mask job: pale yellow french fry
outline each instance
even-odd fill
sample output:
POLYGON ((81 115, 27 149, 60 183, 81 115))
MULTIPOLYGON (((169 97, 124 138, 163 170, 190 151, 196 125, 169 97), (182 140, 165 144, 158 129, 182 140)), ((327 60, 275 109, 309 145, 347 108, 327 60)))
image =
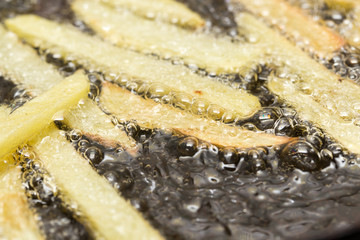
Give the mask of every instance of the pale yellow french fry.
POLYGON ((210 35, 188 31, 165 23, 148 20, 137 16, 129 12, 121 12, 111 9, 95 0, 89 1, 77 0, 72 3, 72 8, 76 14, 92 28, 104 38, 117 45, 130 48, 147 53, 154 53, 161 56, 179 57, 189 64, 196 64, 199 68, 204 68, 210 72, 221 73, 237 73, 241 68, 253 63, 255 59, 259 58, 262 50, 250 44, 235 44, 224 38, 216 38, 210 35))
POLYGON ((44 239, 38 227, 35 214, 30 210, 20 178, 21 170, 11 164, 5 171, 0 171, 0 239, 24 239, 35 240, 44 239))
POLYGON ((0 157, 0 177, 1 179, 1 175, 6 171, 12 166, 15 165, 15 161, 14 160, 11 156, 11 154, 7 154, 9 155, 6 155, 2 157, 0 157))
MULTIPOLYGON (((44 62, 40 58, 32 48, 23 44, 18 40, 17 36, 12 33, 5 31, 0 25, 0 43, 3 41, 0 47, 0 54, 2 54, 2 58, 0 58, 0 69, 4 69, 4 74, 10 76, 16 83, 21 85, 32 93, 34 97, 48 90, 53 85, 64 79, 51 65, 44 62)), ((115 127, 111 123, 111 119, 107 116, 92 102, 87 99, 86 103, 78 107, 68 114, 66 121, 67 124, 84 132, 89 136, 93 137, 98 141, 108 146, 114 146, 120 144, 131 152, 136 152, 135 142, 127 137, 125 132, 115 127)), ((5 112, 0 111, 0 120, 5 112)), ((6 111, 8 115, 10 111, 6 111)))
MULTIPOLYGON (((14 82, 21 85, 31 92, 34 97, 48 90, 55 84, 64 79, 51 65, 44 62, 40 58, 32 48, 23 44, 18 40, 17 36, 12 33, 6 31, 0 25, 0 53, 2 57, 0 59, 0 69, 3 69, 5 75, 10 76, 14 82)), ((135 141, 129 139, 124 131, 114 127, 111 123, 111 119, 107 116, 92 102, 87 99, 86 103, 78 107, 69 113, 65 119, 67 124, 84 132, 89 136, 102 143, 108 146, 114 146, 120 144, 129 151, 134 153, 136 149, 135 141)), ((0 118, 7 115, 4 111, 0 111, 0 118)), ((6 111, 8 115, 10 111, 6 111)))
POLYGON ((250 34, 257 35, 257 34, 266 35, 268 38, 259 38, 259 44, 263 45, 264 49, 271 49, 268 57, 278 64, 277 69, 281 68, 284 74, 289 78, 296 82, 298 87, 304 92, 311 94, 314 100, 320 103, 334 114, 347 121, 352 121, 360 117, 360 111, 359 107, 360 99, 360 86, 350 80, 342 79, 338 76, 327 69, 321 64, 312 59, 305 53, 291 44, 284 38, 269 28, 249 14, 241 14, 237 16, 237 20, 242 30, 250 34))
POLYGON ((0 25, 0 72, 17 84, 22 84, 25 88, 32 89, 32 93, 36 95, 47 90, 58 83, 64 78, 60 75, 52 65, 48 64, 40 59, 34 49, 21 43, 15 34, 7 31, 0 25))
POLYGON ((354 153, 360 154, 360 127, 356 126, 351 122, 344 121, 342 118, 336 115, 325 107, 323 106, 323 102, 315 100, 311 95, 305 93, 298 89, 298 87, 289 80, 273 77, 268 84, 270 90, 279 96, 296 109, 301 118, 312 122, 319 126, 349 150, 354 153))
POLYGON ((296 39, 303 36, 302 42, 309 42, 309 47, 314 49, 315 53, 322 57, 331 57, 335 51, 339 50, 346 42, 340 35, 328 28, 320 25, 310 18, 302 13, 301 10, 291 5, 284 0, 254 0, 250 1, 246 0, 232 0, 240 2, 248 9, 255 14, 260 16, 267 20, 271 24, 277 26, 280 30, 284 31, 290 36, 296 39))
POLYGON ((76 59, 79 64, 91 69, 96 69, 105 73, 112 73, 116 75, 125 74, 130 77, 149 83, 161 83, 168 86, 174 91, 187 93, 196 98, 200 97, 213 104, 216 104, 228 111, 230 111, 241 117, 249 116, 259 110, 261 106, 257 98, 242 90, 236 90, 219 82, 210 79, 206 77, 202 77, 192 72, 184 66, 173 65, 164 61, 160 61, 144 55, 123 49, 118 48, 100 40, 95 37, 88 36, 72 27, 58 24, 54 22, 32 15, 23 15, 15 18, 9 19, 6 22, 7 27, 24 39, 33 46, 59 53, 63 56, 70 56, 76 59))
POLYGON ((89 90, 89 84, 86 77, 83 73, 78 72, 58 84, 43 94, 24 104, 21 108, 19 108, 14 112, 4 121, 0 122, 0 157, 15 150, 20 145, 27 141, 50 124, 54 117, 62 111, 67 110, 78 103, 81 98, 84 98, 89 90))
POLYGON ((91 166, 78 154, 70 143, 66 139, 63 133, 55 129, 50 129, 43 137, 32 143, 33 148, 40 160, 44 163, 44 167, 54 179, 57 186, 62 193, 65 201, 71 202, 71 204, 77 206, 77 209, 94 233, 97 239, 109 239, 148 240, 162 239, 161 235, 149 225, 136 210, 132 207, 130 203, 123 199, 119 194, 106 180, 93 170, 91 166))
POLYGON ((356 5, 360 5, 358 1, 354 0, 324 0, 324 1, 329 7, 333 9, 337 9, 342 10, 349 11, 353 10, 356 6, 356 5))
POLYGON ((3 105, 1 106, 0 107, 0 122, 4 121, 8 118, 10 113, 10 109, 3 105))
POLYGON ((205 118, 198 117, 191 114, 166 105, 159 104, 151 100, 146 100, 123 89, 113 84, 107 83, 103 85, 101 96, 101 103, 105 109, 113 114, 120 120, 135 120, 140 126, 148 128, 155 128, 175 130, 185 135, 190 135, 219 146, 228 146, 240 148, 247 148, 259 146, 269 146, 282 144, 288 142, 291 138, 275 136, 270 134, 258 133, 244 130, 205 118))
POLYGON ((236 17, 242 30, 255 36, 261 33, 269 37, 265 38, 261 38, 259 44, 263 44, 264 48, 271 49, 272 60, 278 64, 277 68, 281 68, 282 73, 277 73, 288 79, 281 90, 276 90, 275 85, 276 81, 272 81, 269 85, 270 90, 277 94, 302 113, 301 116, 310 121, 322 127, 337 140, 350 150, 357 153, 356 147, 356 143, 350 143, 350 139, 356 139, 358 128, 352 123, 357 121, 360 117, 360 86, 349 80, 342 79, 311 58, 305 53, 291 44, 284 38, 269 28, 249 14, 240 14, 236 17), (342 126, 346 129, 352 129, 356 137, 351 137, 349 131, 345 131, 349 138, 347 142, 345 138, 348 137, 339 133, 342 126), (315 110, 310 109, 323 109, 325 113, 316 115, 315 110), (285 91, 287 87, 297 89, 291 93, 285 91), (302 108, 308 108, 310 113, 305 112, 302 108), (283 89, 283 94, 290 93, 286 96, 281 95, 283 89), (324 122, 319 121, 320 116, 324 122), (304 96, 304 101, 300 98, 304 96), (295 94, 301 93, 300 96, 295 94), (339 126, 335 126, 338 122, 339 126), (330 125, 326 124, 329 121, 330 125), (292 84, 287 83, 292 82, 292 84))
POLYGON ((175 24, 186 27, 195 28, 204 26, 205 22, 198 14, 194 12, 189 9, 184 5, 174 0, 102 0, 102 2, 114 7, 126 8, 143 17, 151 19, 159 19, 163 21, 175 24))
POLYGON ((88 99, 81 103, 75 108, 68 112, 64 117, 64 123, 70 127, 74 129, 81 130, 83 134, 100 143, 107 147, 116 147, 118 143, 123 147, 129 152, 134 153, 137 151, 137 146, 134 140, 129 138, 126 133, 122 130, 114 126, 111 121, 111 118, 103 112, 98 107, 93 101, 88 99))

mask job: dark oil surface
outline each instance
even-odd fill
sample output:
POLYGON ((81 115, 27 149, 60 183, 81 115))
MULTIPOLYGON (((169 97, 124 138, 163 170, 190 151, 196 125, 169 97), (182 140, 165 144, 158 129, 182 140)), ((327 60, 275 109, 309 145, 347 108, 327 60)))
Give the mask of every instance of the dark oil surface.
MULTIPOLYGON (((271 70, 265 66, 261 66, 248 79, 243 76, 230 76, 232 80, 240 83, 240 87, 259 97, 264 108, 249 118, 236 122, 236 125, 252 130, 259 130, 285 136, 301 138, 282 146, 247 149, 219 148, 191 137, 182 136, 153 129, 141 129, 133 122, 119 123, 140 145, 140 154, 134 158, 121 148, 108 149, 58 122, 58 127, 67 131, 68 138, 80 154, 104 177, 168 239, 337 239, 359 227, 360 219, 360 159, 345 150, 312 124, 299 119, 291 106, 286 106, 267 90, 265 82, 271 70)), ((37 178, 37 172, 25 166, 31 166, 30 159, 24 166, 24 171, 31 171, 24 180, 29 196, 29 201, 39 214, 47 239, 91 239, 90 234, 77 218, 61 201, 61 195, 45 190, 41 175, 37 178)), ((0 1, 0 13, 2 18, 25 12, 34 12, 42 16, 62 21, 68 21, 85 31, 91 31, 74 18, 66 0, 48 0, 28 1, 0 1)), ((212 22, 214 30, 233 35, 236 28, 232 13, 228 9, 224 0, 180 0, 212 22)), ((71 63, 65 63, 49 54, 45 59, 57 67, 65 76, 79 68, 71 63)), ((19 94, 8 94, 4 89, 1 101, 9 105, 19 94)), ((15 85, 0 78, 0 85, 7 89, 14 89, 15 85)), ((97 87, 101 91, 101 83, 91 80, 97 87)), ((91 92, 89 96, 94 99, 95 95, 91 92)))
POLYGON ((9 101, 10 103, 12 97, 11 96, 11 91, 15 88, 15 84, 10 81, 5 79, 4 77, 0 76, 0 104, 4 103, 5 104, 9 104, 9 101))
POLYGON ((159 131, 140 130, 132 133, 142 145, 141 156, 133 158, 121 149, 107 149, 88 138, 69 134, 69 139, 78 139, 73 142, 75 147, 94 167, 102 175, 126 198, 158 229, 169 239, 237 239, 241 236, 262 239, 280 238, 285 239, 314 239, 334 236, 334 232, 352 227, 360 220, 359 200, 360 196, 360 171, 350 171, 351 165, 355 165, 355 161, 343 151, 332 151, 336 156, 333 163, 337 162, 338 168, 334 167, 312 173, 284 168, 275 164, 281 160, 287 145, 282 149, 265 148, 242 150, 226 154, 224 149, 219 149, 214 146, 207 146, 190 137, 177 136, 159 131), (232 168, 233 163, 236 167, 232 168))

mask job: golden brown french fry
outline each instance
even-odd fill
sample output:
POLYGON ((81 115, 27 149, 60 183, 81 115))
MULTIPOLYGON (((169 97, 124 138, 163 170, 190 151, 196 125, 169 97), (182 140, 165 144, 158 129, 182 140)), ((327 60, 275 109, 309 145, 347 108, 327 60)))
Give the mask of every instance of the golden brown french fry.
POLYGON ((21 170, 11 164, 5 171, 2 171, 0 166, 0 239, 25 239, 33 240, 44 239, 37 226, 36 217, 34 213, 30 210, 20 178, 21 170))
POLYGON ((339 50, 346 42, 342 37, 328 28, 317 23, 309 17, 305 15, 297 8, 292 6, 284 0, 255 0, 251 1, 245 0, 234 0, 242 3, 248 9, 255 14, 260 16, 267 20, 270 23, 276 26, 281 30, 286 32, 291 37, 296 39, 301 36, 306 36, 306 38, 300 40, 309 43, 309 47, 313 49, 320 57, 331 57, 335 51, 339 50))
POLYGON ((52 128, 36 141, 31 144, 36 154, 43 163, 45 168, 54 179, 57 186, 61 191, 65 201, 77 206, 77 209, 86 220, 87 223, 94 233, 97 239, 111 239, 148 240, 163 239, 159 233, 151 227, 133 207, 124 199, 116 191, 106 180, 93 170, 91 166, 78 154, 70 143, 66 139, 62 132, 54 128, 52 128))
POLYGON ((149 53, 154 53, 163 57, 169 56, 175 58, 179 57, 189 64, 194 64, 211 72, 220 73, 235 73, 239 72, 241 68, 253 63, 255 59, 259 58, 262 50, 250 44, 235 44, 230 42, 229 39, 217 38, 208 34, 196 33, 189 31, 164 23, 144 19, 128 12, 118 12, 102 4, 95 0, 88 1, 80 0, 75 0, 72 5, 74 12, 92 28, 104 38, 117 45, 135 49, 142 52, 149 53))
POLYGON ((41 60, 36 53, 34 49, 21 43, 15 34, 7 31, 0 25, 0 71, 14 82, 23 85, 26 89, 31 89, 33 94, 37 95, 49 89, 58 83, 63 79, 53 66, 41 60))
POLYGON ((0 123, 0 157, 16 149, 20 145, 32 138, 36 134, 42 130, 51 123, 55 115, 62 111, 67 110, 78 103, 81 98, 84 98, 89 90, 89 84, 84 74, 78 72, 58 84, 43 94, 26 103, 22 107, 17 109, 16 111, 9 115, 9 117, 0 123))
POLYGON ((23 15, 10 19, 6 20, 7 27, 34 46, 49 50, 60 54, 64 57, 71 56, 77 60, 80 64, 90 69, 96 69, 105 73, 118 75, 123 74, 135 79, 139 79, 144 82, 151 83, 161 83, 170 87, 172 91, 189 93, 195 100, 199 96, 212 104, 216 104, 240 117, 246 117, 256 112, 261 107, 258 99, 243 90, 236 90, 221 83, 205 77, 201 77, 183 66, 173 65, 164 61, 160 61, 144 55, 113 46, 94 37, 89 36, 69 26, 62 25, 33 15, 23 15))
POLYGON ((360 127, 356 126, 351 122, 346 121, 331 111, 326 107, 324 107, 324 101, 319 101, 311 95, 301 91, 297 85, 292 83, 290 80, 273 77, 270 81, 268 85, 271 91, 278 95, 295 108, 302 119, 310 121, 318 125, 347 148, 349 150, 354 153, 360 154, 360 127))
POLYGON ((143 17, 151 19, 159 19, 163 21, 175 24, 186 27, 194 28, 198 28, 204 26, 205 22, 198 14, 194 12, 189 9, 184 5, 174 0, 102 0, 103 3, 108 4, 113 7, 119 8, 126 8, 143 17))
POLYGON ((102 86, 101 103, 105 109, 113 114, 120 120, 135 120, 137 124, 143 127, 150 128, 171 129, 186 135, 190 135, 211 143, 224 147, 228 146, 240 148, 249 148, 259 146, 269 146, 282 144, 288 142, 291 138, 275 136, 268 134, 260 133, 244 130, 205 118, 198 117, 167 105, 159 104, 151 100, 146 100, 123 89, 113 84, 107 83, 102 86))

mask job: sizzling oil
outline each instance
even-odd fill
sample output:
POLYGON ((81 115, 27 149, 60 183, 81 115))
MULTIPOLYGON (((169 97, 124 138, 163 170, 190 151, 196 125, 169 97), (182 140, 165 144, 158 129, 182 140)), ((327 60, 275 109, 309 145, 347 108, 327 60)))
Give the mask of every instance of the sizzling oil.
MULTIPOLYGON (((139 157, 132 157, 121 148, 108 149, 82 135, 79 131, 67 129, 69 141, 73 142, 74 146, 95 169, 102 175, 126 198, 158 229, 169 239, 227 239, 250 238, 259 239, 282 238, 286 239, 321 238, 333 237, 334 232, 351 229, 359 222, 360 210, 358 203, 360 199, 360 159, 345 150, 312 124, 303 121, 296 116, 296 111, 284 104, 268 91, 264 83, 271 69, 262 66, 256 73, 247 79, 239 76, 226 76, 228 81, 239 82, 239 88, 248 90, 259 97, 264 108, 250 118, 236 122, 237 125, 250 130, 260 130, 279 135, 302 137, 299 141, 292 142, 284 146, 248 149, 219 148, 191 137, 181 136, 157 130, 141 129, 132 122, 121 123, 128 134, 136 139, 141 150, 139 157)), ((3 6, 12 11, 6 11, 6 17, 14 13, 30 12, 34 11, 43 16, 73 22, 71 13, 66 7, 66 1, 39 1, 25 9, 13 7, 16 1, 11 1, 3 6)), ((200 11, 227 33, 234 27, 231 13, 220 2, 221 12, 207 1, 200 5, 200 11), (219 21, 224 16, 229 20, 219 21)), ((64 75, 71 74, 78 66, 60 61, 54 55, 47 55, 46 60, 58 66, 64 75)), ((67 225, 69 232, 81 238, 87 235, 73 223, 67 225)), ((101 86, 98 82, 89 96, 95 100, 101 86)), ((60 206, 57 199, 47 203, 51 209, 60 206)), ((53 212, 55 218, 61 218, 67 210, 53 212)), ((51 219, 44 218, 44 225, 51 229, 51 219)), ((197 1, 187 1, 195 10, 197 1)), ((87 29, 79 22, 74 23, 82 29, 87 29)), ((34 205, 37 201, 30 197, 30 202, 34 205)), ((10 100, 16 97, 4 97, 10 100)))
MULTIPOLYGON (((358 169, 359 162, 334 143, 322 149, 335 159, 326 170, 310 173, 298 170, 288 171, 288 165, 282 166, 281 161, 288 160, 295 156, 290 153, 297 149, 290 145, 281 148, 231 149, 220 149, 215 146, 200 142, 192 137, 176 136, 159 131, 140 130, 130 133, 141 143, 141 156, 133 158, 121 149, 107 149, 88 138, 79 136, 79 131, 69 132, 69 139, 73 139, 74 146, 94 167, 102 175, 126 198, 158 229, 170 239, 204 239, 210 237, 214 239, 236 239, 240 236, 251 236, 257 239, 283 238, 300 239, 312 237, 325 237, 337 230, 346 229, 359 221, 359 208, 358 204, 360 175, 358 169)), ((315 146, 306 141, 299 141, 309 158, 314 157, 315 146)))

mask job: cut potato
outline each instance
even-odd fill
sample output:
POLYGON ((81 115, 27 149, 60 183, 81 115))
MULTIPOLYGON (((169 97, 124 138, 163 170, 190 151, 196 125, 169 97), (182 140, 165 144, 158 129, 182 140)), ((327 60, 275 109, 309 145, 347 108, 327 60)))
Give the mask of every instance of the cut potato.
MULTIPOLYGON (((2 40, 4 44, 0 45, 0 54, 2 54, 2 58, 0 58, 0 69, 3 68, 6 74, 11 77, 14 82, 23 86, 32 93, 34 97, 48 90, 53 85, 63 80, 63 77, 50 65, 40 59, 33 49, 21 43, 13 33, 7 32, 0 26, 0 34, 3 33, 5 35, 0 36, 0 43, 2 40)), ((85 104, 80 106, 67 115, 66 123, 72 127, 80 129, 87 135, 108 146, 114 146, 120 144, 131 152, 136 152, 135 141, 130 140, 124 132, 114 127, 111 123, 111 119, 104 114, 96 105, 88 99, 85 104)), ((8 110, 4 110, 0 106, 0 120, 8 114, 8 110)))
POLYGON ((269 83, 268 85, 271 91, 278 95, 295 108, 302 119, 310 121, 316 124, 322 128, 349 150, 354 153, 360 154, 360 128, 356 126, 351 122, 347 122, 323 106, 323 101, 319 101, 315 99, 310 95, 299 90, 298 87, 289 80, 274 77, 269 83))
POLYGON ((195 28, 201 27, 205 25, 205 21, 196 13, 187 8, 186 6, 174 0, 101 0, 105 3, 110 5, 114 7, 118 7, 125 8, 129 9, 140 16, 152 19, 158 19, 175 24, 186 27, 195 28))
POLYGON ((269 85, 270 90, 281 97, 300 112, 301 116, 305 119, 317 124, 325 129, 326 131, 350 150, 358 153, 359 151, 356 146, 356 141, 352 142, 358 135, 359 129, 352 123, 360 120, 360 86, 349 80, 340 78, 312 59, 303 52, 292 45, 279 35, 249 14, 238 14, 237 19, 242 30, 250 34, 265 34, 269 38, 263 39, 259 42, 271 50, 273 62, 277 62, 278 75, 288 78, 288 81, 282 80, 283 85, 277 84, 283 88, 275 88, 275 83, 281 80, 273 80, 269 85), (341 132, 342 126, 345 129, 351 129, 354 133, 353 138, 350 131, 341 132), (319 108, 325 112, 322 114, 319 108))
POLYGON ((13 165, 8 167, 6 171, 1 172, 1 167, 0 170, 0 239, 24 239, 25 235, 27 240, 35 240, 44 239, 37 226, 36 217, 34 213, 30 210, 20 178, 21 171, 13 165))
POLYGON ((324 0, 324 1, 327 5, 328 6, 333 9, 343 10, 345 11, 349 11, 353 10, 356 6, 356 5, 360 5, 358 2, 359 1, 351 0, 324 0))
POLYGON ((10 113, 10 109, 3 105, 0 105, 0 122, 6 121, 6 120, 9 116, 10 113))
POLYGON ((124 12, 116 11, 94 0, 91 1, 77 0, 71 5, 74 12, 87 24, 103 37, 113 43, 120 46, 126 47, 147 53, 154 53, 163 57, 180 57, 188 64, 194 64, 211 72, 220 73, 235 73, 239 72, 241 68, 253 63, 254 59, 258 59, 262 50, 250 44, 235 44, 230 42, 229 39, 216 38, 210 35, 188 31, 165 23, 148 20, 137 16, 129 12, 124 12))
POLYGON ((115 147, 119 144, 120 145, 130 152, 135 153, 137 150, 136 142, 132 139, 130 139, 124 131, 114 126, 111 121, 111 118, 99 109, 97 105, 91 100, 87 99, 84 103, 79 104, 78 107, 70 111, 65 115, 64 120, 65 124, 71 127, 71 128, 81 130, 82 133, 92 139, 97 141, 107 147, 115 147))
POLYGON ((9 155, 6 155, 2 157, 0 157, 0 178, 1 180, 1 175, 6 171, 10 168, 9 167, 13 166, 15 163, 14 159, 11 156, 11 154, 7 154, 9 155))
POLYGON ((283 75, 295 82, 298 88, 302 91, 312 95, 313 99, 322 104, 327 109, 344 120, 351 121, 360 118, 360 86, 350 80, 340 78, 325 67, 311 58, 305 53, 291 44, 278 34, 273 31, 262 23, 249 14, 239 14, 237 19, 242 30, 252 35, 261 34, 269 37, 261 39, 259 44, 263 44, 266 49, 271 49, 271 53, 272 62, 277 64, 278 75, 283 75))
POLYGON ((171 129, 186 135, 190 135, 219 146, 243 148, 249 148, 259 146, 268 146, 282 144, 288 142, 291 138, 275 136, 268 134, 260 133, 244 130, 221 123, 210 119, 198 117, 167 105, 159 104, 151 100, 146 100, 127 91, 113 84, 107 83, 103 85, 101 97, 101 103, 105 109, 115 115, 120 121, 129 120, 135 120, 141 127, 165 129, 171 129))
POLYGON ((13 112, 6 120, 1 122, 0 137, 0 157, 16 149, 21 144, 27 141, 37 133, 46 127, 53 119, 55 115, 62 111, 69 109, 71 106, 76 105, 81 98, 86 97, 86 95, 89 90, 89 84, 84 74, 78 72, 60 83, 43 94, 28 102, 22 107, 13 112))
POLYGON ((306 39, 299 39, 303 42, 308 42, 310 48, 314 50, 316 54, 322 57, 331 57, 335 51, 339 50, 346 42, 342 37, 328 28, 320 25, 310 18, 302 13, 300 9, 292 6, 284 0, 255 0, 251 1, 245 0, 232 0, 241 2, 248 9, 252 12, 262 17, 272 24, 278 27, 281 31, 285 31, 289 36, 295 38, 296 40, 301 36, 306 36, 306 39))
POLYGON ((68 142, 61 132, 55 129, 51 129, 41 138, 32 144, 33 148, 40 160, 44 163, 44 167, 54 179, 57 186, 62 193, 65 201, 70 201, 72 206, 77 206, 77 210, 90 226, 89 227, 94 232, 97 239, 128 239, 139 240, 162 239, 161 235, 149 225, 136 210, 132 207, 130 203, 121 198, 114 188, 102 177, 95 171, 91 167, 75 150, 72 145, 68 142))
POLYGON ((184 66, 173 65, 168 62, 156 60, 150 57, 137 53, 115 47, 94 37, 89 36, 69 26, 61 25, 33 15, 23 15, 6 21, 7 26, 21 37, 34 46, 44 49, 50 49, 52 52, 61 54, 63 57, 70 56, 76 59, 79 63, 88 68, 96 69, 108 74, 112 73, 116 75, 125 74, 130 77, 149 83, 161 83, 170 87, 173 91, 186 92, 195 98, 200 97, 213 104, 216 104, 229 111, 233 112, 240 117, 248 116, 256 112, 261 107, 258 99, 242 90, 237 90, 206 77, 202 77, 192 72, 184 66))
POLYGON ((14 83, 23 85, 25 88, 32 89, 35 95, 47 90, 60 82, 63 78, 55 69, 52 65, 46 63, 40 59, 34 49, 21 43, 18 39, 16 35, 7 31, 0 25, 0 72, 11 79, 14 83))

